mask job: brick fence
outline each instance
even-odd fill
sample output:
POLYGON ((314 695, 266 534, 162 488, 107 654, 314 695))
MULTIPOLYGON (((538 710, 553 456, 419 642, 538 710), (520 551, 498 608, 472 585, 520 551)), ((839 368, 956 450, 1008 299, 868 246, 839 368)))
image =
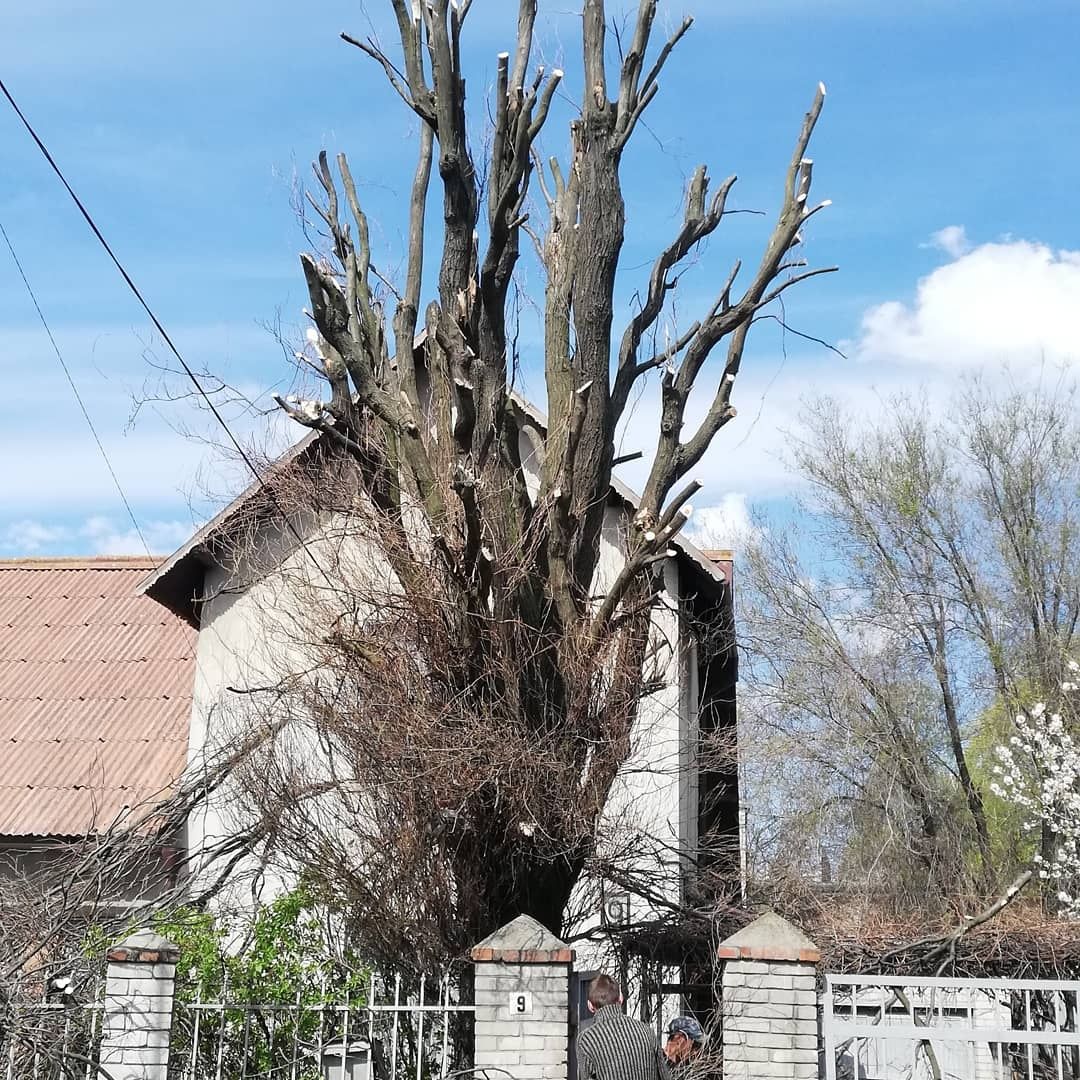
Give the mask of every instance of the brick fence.
POLYGON ((815 944, 792 925, 773 913, 767 913, 727 940, 719 947, 718 958, 724 962, 721 999, 724 1080, 812 1080, 819 1075, 817 990, 816 975, 820 954, 815 944))
POLYGON ((179 958, 178 947, 151 931, 145 930, 135 933, 108 950, 100 1056, 101 1072, 112 1080, 167 1080, 176 965, 179 958))
MULTIPOLYGON (((819 951, 799 930, 770 912, 721 944, 718 957, 723 963, 721 1011, 723 1080, 811 1080, 819 1075, 819 1029, 816 982, 819 951)), ((572 1080, 568 1075, 571 1030, 570 997, 575 952, 534 920, 522 915, 478 944, 470 954, 475 967, 475 1024, 474 1069, 488 1080, 572 1080)), ((109 950, 100 1053, 103 1074, 111 1080, 167 1080, 178 948, 150 931, 138 931, 109 950)))
POLYGON ((519 1080, 568 1080, 569 991, 574 952, 531 917, 522 915, 484 940, 471 952, 475 965, 475 1003, 476 1009, 474 1067, 483 1076, 483 1070, 502 1070, 519 1080))

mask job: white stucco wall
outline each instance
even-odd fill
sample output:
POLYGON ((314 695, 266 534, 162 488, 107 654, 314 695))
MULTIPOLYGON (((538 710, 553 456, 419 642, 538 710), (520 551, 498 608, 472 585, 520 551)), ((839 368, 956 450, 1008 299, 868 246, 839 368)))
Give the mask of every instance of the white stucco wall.
MULTIPOLYGON (((220 754, 227 752, 244 730, 243 714, 250 703, 230 688, 243 689, 273 684, 291 666, 296 654, 285 628, 291 608, 286 597, 282 596, 285 577, 281 572, 261 573, 254 567, 242 565, 228 571, 218 567, 207 572, 199 631, 188 756, 189 771, 211 768, 220 754), (272 614, 279 610, 286 621, 276 625, 272 614)), ((243 826, 245 816, 234 789, 226 786, 208 801, 188 822, 188 851, 200 853, 194 861, 195 872, 201 875, 204 870, 202 855, 243 826)), ((271 566, 280 557, 290 570, 297 560, 279 534, 263 537, 271 554, 262 561, 271 566)), ((238 893, 246 900, 250 875, 264 872, 251 860, 237 868, 238 893)), ((284 883, 272 876, 262 887, 271 895, 284 883)))

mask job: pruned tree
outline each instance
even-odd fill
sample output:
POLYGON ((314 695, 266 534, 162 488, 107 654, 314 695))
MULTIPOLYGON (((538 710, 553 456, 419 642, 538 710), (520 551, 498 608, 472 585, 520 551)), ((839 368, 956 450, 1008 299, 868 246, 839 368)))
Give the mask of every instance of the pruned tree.
POLYGON ((416 900, 442 909, 456 948, 522 911, 558 932, 582 868, 597 855, 598 820, 632 747, 639 704, 656 689, 663 563, 702 483, 689 477, 716 436, 736 416, 733 393, 751 327, 788 288, 817 274, 799 255, 802 229, 828 202, 810 203, 813 162, 805 155, 825 97, 819 86, 784 171, 779 213, 750 272, 737 260, 698 319, 661 346, 659 332, 691 255, 723 224, 734 175, 714 188, 704 165, 689 180, 680 227, 657 259, 624 329, 617 329, 616 280, 626 227, 621 173, 624 156, 692 19, 655 42, 656 0, 642 0, 614 60, 604 0, 585 0, 581 20, 582 93, 565 156, 541 160, 539 144, 564 75, 534 64, 537 0, 521 0, 513 48, 500 55, 485 136, 470 128, 461 46, 472 2, 390 0, 399 36, 392 53, 374 39, 344 38, 373 60, 419 126, 402 280, 392 284, 373 264, 368 219, 345 155, 318 157, 316 209, 328 248, 301 256, 312 320, 306 363, 325 388, 317 399, 278 398, 289 417, 321 434, 320 478, 289 481, 276 496, 290 511, 342 514, 383 575, 376 582, 350 560, 326 555, 294 629, 312 663, 270 692, 266 713, 311 719, 349 778, 310 774, 295 753, 268 751, 256 777, 283 797, 259 808, 281 835, 317 846, 325 867, 365 851, 367 870, 350 878, 370 917, 416 900), (655 451, 641 500, 621 542, 622 564, 606 577, 599 558, 619 426, 634 391, 655 372, 661 387, 655 451), (533 479, 523 441, 524 413, 514 397, 513 282, 531 243, 545 279, 543 363, 548 420, 533 479), (380 818, 382 852, 372 832, 342 849, 331 832, 302 823, 300 793, 365 789, 393 808, 380 818), (709 399, 703 420, 687 427, 687 406, 694 392, 709 399), (435 198, 443 205, 439 236, 425 232, 426 212, 435 198), (435 256, 434 297, 425 306, 426 260, 435 256), (406 875, 412 894, 388 889, 395 874, 406 875), (363 764, 376 751, 382 772, 363 764))
MULTIPOLYGON (((1012 718, 1040 701, 1074 731, 1075 707, 1066 698, 1080 615, 1080 441, 1075 388, 1064 379, 1054 386, 970 384, 937 419, 926 402, 908 397, 891 403, 889 420, 865 430, 837 402, 814 401, 794 445, 795 465, 810 487, 799 534, 776 528, 759 536, 745 564, 743 638, 752 658, 744 670, 748 706, 767 737, 759 741, 757 797, 765 860, 817 878, 819 850, 826 851, 833 884, 856 889, 907 909, 1004 892, 1031 861, 1018 818, 992 791, 995 745, 1013 735, 1012 718), (783 779, 768 764, 777 751, 787 755, 783 779)), ((1051 821, 1040 840, 1047 865, 1058 850, 1051 821)))

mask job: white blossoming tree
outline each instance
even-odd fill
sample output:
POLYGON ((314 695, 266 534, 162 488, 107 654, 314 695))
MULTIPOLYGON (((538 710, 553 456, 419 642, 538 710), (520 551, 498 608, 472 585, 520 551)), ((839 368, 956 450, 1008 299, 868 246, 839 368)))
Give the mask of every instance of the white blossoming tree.
MULTIPOLYGON (((1016 733, 996 749, 998 761, 994 768, 995 780, 991 787, 993 793, 1019 807, 1025 816, 1024 828, 1036 837, 1050 836, 1051 844, 1042 846, 1033 857, 1034 866, 1023 877, 1020 888, 1035 876, 1057 890, 1057 900, 1063 913, 1080 917, 1080 746, 1060 712, 1048 710, 1044 702, 1015 717, 1016 733)), ((1061 683, 1062 695, 1074 694, 1080 686, 1076 680, 1061 683)), ((1067 666, 1071 674, 1080 674, 1080 664, 1071 660, 1067 666)))

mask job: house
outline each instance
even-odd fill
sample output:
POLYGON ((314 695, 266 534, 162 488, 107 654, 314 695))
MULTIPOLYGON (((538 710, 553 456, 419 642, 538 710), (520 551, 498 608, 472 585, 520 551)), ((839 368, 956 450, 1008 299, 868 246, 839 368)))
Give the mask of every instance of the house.
MULTIPOLYGON (((0 561, 0 878, 48 872, 75 849, 97 842, 171 794, 186 765, 197 635, 187 623, 135 591, 137 585, 157 562, 153 558, 97 558, 21 559, 0 561)), ((123 894, 103 898, 111 903, 153 894, 174 875, 178 852, 165 845, 117 885, 123 894)))
MULTIPOLYGON (((704 833, 728 838, 732 876, 738 875, 738 777, 733 758, 721 767, 701 768, 696 757, 703 733, 724 730, 734 734, 736 661, 734 642, 730 552, 713 559, 680 535, 663 569, 667 603, 656 610, 653 624, 670 647, 664 665, 664 687, 641 704, 634 757, 620 775, 607 804, 612 815, 630 829, 655 839, 672 865, 670 888, 681 889, 688 861, 670 853, 695 852, 704 833)), ((333 522, 283 518, 279 507, 256 482, 146 578, 140 591, 199 631, 188 764, 196 770, 217 741, 231 742, 244 731, 243 703, 252 688, 271 686, 287 670, 289 645, 280 627, 297 601, 286 576, 300 576, 310 562, 309 545, 341 546, 341 529, 333 522)), ((613 479, 602 537, 597 589, 619 569, 625 529, 637 506, 635 494, 613 479)), ((188 843, 191 850, 209 850, 243 825, 242 812, 223 795, 190 821, 188 843)), ((510 400, 518 413, 523 468, 535 495, 546 432, 546 418, 515 394, 510 400)), ((322 436, 312 433, 286 454, 278 468, 316 466, 322 436)), ((631 918, 630 898, 617 894, 605 908, 607 919, 631 918)))

